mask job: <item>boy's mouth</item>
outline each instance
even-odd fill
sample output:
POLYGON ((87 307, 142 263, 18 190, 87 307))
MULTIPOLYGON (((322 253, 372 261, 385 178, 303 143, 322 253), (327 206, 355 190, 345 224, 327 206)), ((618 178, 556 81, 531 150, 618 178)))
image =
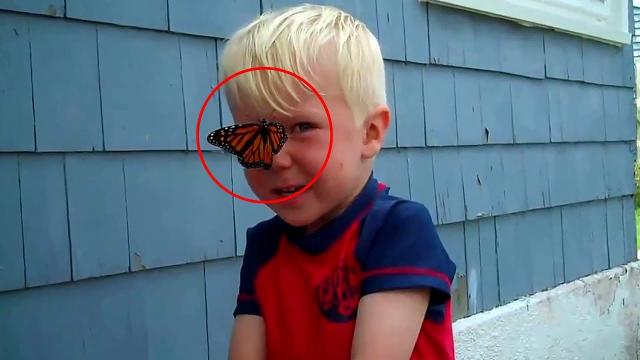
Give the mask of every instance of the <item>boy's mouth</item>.
POLYGON ((275 194, 279 197, 283 197, 288 196, 298 191, 304 187, 304 185, 293 185, 289 186, 281 187, 272 190, 274 194, 275 194))

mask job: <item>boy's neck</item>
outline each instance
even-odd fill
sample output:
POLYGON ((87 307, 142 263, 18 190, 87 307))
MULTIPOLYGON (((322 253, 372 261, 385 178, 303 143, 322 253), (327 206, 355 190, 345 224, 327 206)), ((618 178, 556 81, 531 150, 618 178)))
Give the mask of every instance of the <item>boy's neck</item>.
POLYGON ((322 216, 314 222, 308 225, 304 229, 304 235, 306 236, 311 234, 317 231, 329 222, 344 213, 349 207, 353 202, 357 196, 361 193, 369 180, 372 172, 368 172, 366 176, 358 180, 358 183, 345 199, 327 213, 322 216))

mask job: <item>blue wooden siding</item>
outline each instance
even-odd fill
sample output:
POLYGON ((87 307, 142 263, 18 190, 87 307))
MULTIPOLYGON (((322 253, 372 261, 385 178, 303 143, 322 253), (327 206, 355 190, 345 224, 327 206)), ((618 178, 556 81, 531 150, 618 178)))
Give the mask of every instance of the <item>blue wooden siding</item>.
MULTIPOLYGON (((21 1, 0 0, 0 204, 0 359, 97 359, 134 357, 146 359, 225 359, 247 227, 274 214, 269 209, 235 199, 216 187, 203 170, 196 152, 196 123, 202 103, 217 83, 218 57, 232 31, 263 11, 301 2, 297 0, 163 1, 21 1)), ((636 131, 631 46, 620 48, 581 38, 413 0, 322 0, 313 2, 339 6, 361 18, 380 40, 385 62, 388 101, 392 112, 391 128, 374 168, 377 177, 392 187, 392 193, 419 201, 428 207, 444 243, 459 268, 453 286, 456 317, 467 316, 635 258, 634 173, 636 131)), ((221 93, 210 100, 203 117, 200 138, 209 170, 228 188, 242 195, 255 198, 236 159, 207 145, 204 139, 209 130, 234 121, 221 93)))

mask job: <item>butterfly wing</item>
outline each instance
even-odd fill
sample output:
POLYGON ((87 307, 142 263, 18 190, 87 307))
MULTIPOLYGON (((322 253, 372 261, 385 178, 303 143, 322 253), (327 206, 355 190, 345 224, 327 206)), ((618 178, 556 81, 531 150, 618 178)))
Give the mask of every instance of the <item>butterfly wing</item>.
POLYGON ((241 124, 239 125, 233 125, 222 128, 210 133, 207 138, 207 141, 212 145, 219 147, 228 152, 234 155, 240 156, 247 151, 247 150, 259 135, 260 129, 260 125, 252 124, 241 124))
POLYGON ((284 126, 276 122, 267 123, 263 121, 257 124, 244 124, 228 126, 217 130, 209 134, 207 138, 209 143, 237 156, 241 165, 246 168, 261 168, 270 169, 273 159, 273 155, 278 153, 282 148, 287 140, 286 130, 284 126))
POLYGON ((269 132, 268 141, 272 150, 273 154, 277 154, 282 148, 288 139, 286 134, 286 130, 284 126, 278 123, 270 123, 268 128, 269 132))
POLYGON ((273 149, 270 143, 267 133, 263 132, 256 138, 251 146, 247 148, 247 151, 237 158, 243 167, 250 168, 261 168, 270 169, 273 159, 273 149))

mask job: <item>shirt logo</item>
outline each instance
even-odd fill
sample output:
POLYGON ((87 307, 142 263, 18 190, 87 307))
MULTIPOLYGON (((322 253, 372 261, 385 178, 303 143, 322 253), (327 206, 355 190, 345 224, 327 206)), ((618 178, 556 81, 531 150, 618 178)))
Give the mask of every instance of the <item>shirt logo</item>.
POLYGON ((336 268, 318 284, 316 286, 316 297, 319 308, 325 317, 332 322, 348 322, 354 320, 356 316, 356 311, 360 297, 361 273, 358 267, 346 264, 336 268))

